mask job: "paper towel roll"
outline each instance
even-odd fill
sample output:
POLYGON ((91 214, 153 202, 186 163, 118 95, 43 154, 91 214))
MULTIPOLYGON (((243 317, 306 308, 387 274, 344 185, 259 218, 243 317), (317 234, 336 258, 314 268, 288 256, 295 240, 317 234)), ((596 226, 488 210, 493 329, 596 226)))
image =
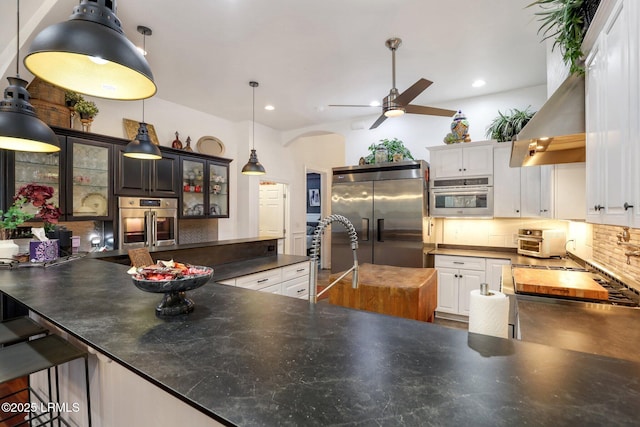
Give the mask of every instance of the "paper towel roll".
POLYGON ((495 336, 503 338, 508 338, 508 321, 509 299, 504 293, 492 291, 487 295, 482 295, 479 290, 471 290, 470 297, 469 332, 495 336))

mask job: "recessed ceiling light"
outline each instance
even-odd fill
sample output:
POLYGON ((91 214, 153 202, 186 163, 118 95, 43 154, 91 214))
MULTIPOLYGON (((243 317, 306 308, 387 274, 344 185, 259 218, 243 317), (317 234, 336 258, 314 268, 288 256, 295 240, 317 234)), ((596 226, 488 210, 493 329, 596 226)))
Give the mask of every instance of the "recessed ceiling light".
POLYGON ((381 105, 382 104, 378 101, 372 101, 368 104, 372 107, 377 107, 381 105))
POLYGON ((483 80, 481 79, 477 79, 479 80, 475 80, 472 84, 473 85, 471 86, 476 88, 484 86, 487 83, 483 80))
POLYGON ((266 105, 264 108, 264 109, 270 111, 272 111, 276 108, 272 105, 266 105))

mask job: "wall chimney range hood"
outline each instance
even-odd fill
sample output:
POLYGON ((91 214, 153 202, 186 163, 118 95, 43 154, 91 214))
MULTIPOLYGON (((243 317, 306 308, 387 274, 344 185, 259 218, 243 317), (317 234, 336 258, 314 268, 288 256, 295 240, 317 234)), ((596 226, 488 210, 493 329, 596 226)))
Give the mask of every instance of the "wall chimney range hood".
POLYGON ((582 162, 586 161, 585 134, 585 81, 584 76, 570 75, 558 88, 541 108, 523 128, 513 142, 510 160, 510 167, 534 166, 552 164, 582 162))

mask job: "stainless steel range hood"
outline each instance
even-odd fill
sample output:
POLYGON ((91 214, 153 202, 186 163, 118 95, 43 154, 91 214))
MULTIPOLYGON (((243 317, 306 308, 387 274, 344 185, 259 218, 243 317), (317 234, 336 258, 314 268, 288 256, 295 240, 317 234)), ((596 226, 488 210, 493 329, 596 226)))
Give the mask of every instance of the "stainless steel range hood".
POLYGON ((541 108, 523 128, 513 143, 510 161, 510 166, 515 167, 565 163, 584 162, 586 158, 585 139, 585 81, 584 76, 571 75, 564 81, 541 108))

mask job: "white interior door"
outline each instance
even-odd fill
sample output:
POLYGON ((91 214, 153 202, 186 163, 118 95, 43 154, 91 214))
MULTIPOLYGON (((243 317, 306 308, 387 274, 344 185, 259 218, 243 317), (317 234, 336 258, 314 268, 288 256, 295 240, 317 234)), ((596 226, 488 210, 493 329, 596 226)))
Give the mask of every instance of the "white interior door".
POLYGON ((280 238, 285 238, 285 210, 284 185, 280 183, 261 183, 259 194, 259 237, 272 236, 280 238))

